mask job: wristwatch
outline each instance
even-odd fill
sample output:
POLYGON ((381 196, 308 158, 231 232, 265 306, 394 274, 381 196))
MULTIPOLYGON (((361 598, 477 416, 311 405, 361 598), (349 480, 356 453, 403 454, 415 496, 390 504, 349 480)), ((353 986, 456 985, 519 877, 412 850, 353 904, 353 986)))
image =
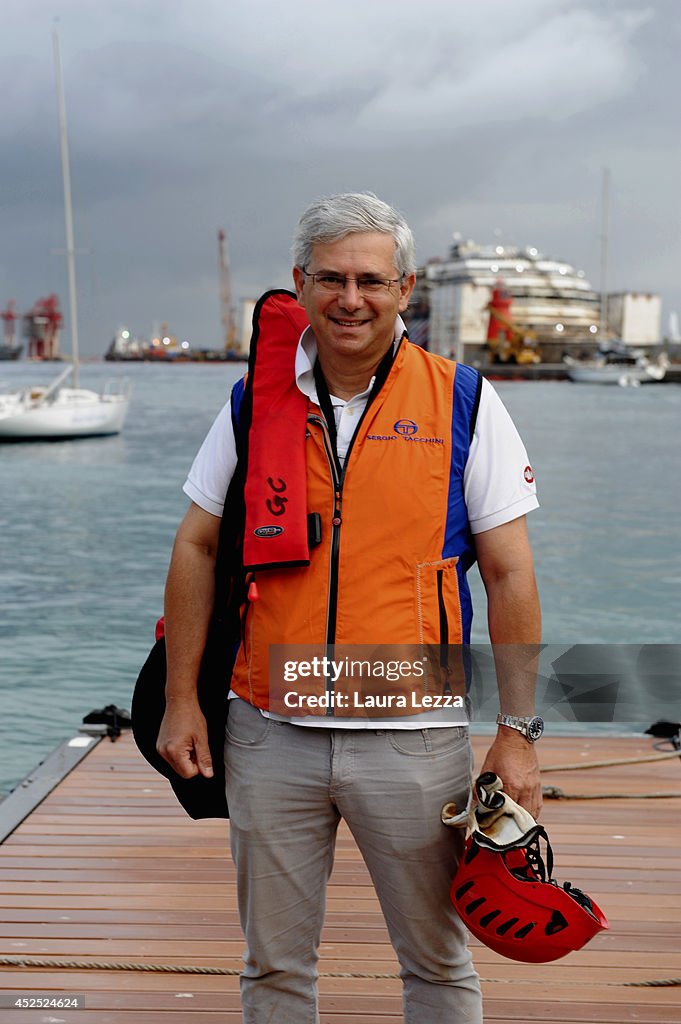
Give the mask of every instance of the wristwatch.
POLYGON ((521 732, 529 743, 533 743, 540 739, 544 731, 544 722, 542 718, 538 716, 526 717, 521 717, 503 714, 498 714, 496 718, 496 724, 506 726, 521 732))

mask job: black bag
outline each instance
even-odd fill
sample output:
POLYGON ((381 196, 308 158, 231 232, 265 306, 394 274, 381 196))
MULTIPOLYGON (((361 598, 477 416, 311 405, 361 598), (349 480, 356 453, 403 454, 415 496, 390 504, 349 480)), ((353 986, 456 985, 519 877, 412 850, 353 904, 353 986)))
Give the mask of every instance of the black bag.
MULTIPOLYGON (((229 703, 228 696, 230 681, 240 637, 240 608, 246 593, 242 559, 242 544, 245 513, 243 494, 247 459, 244 443, 245 429, 235 430, 239 458, 228 491, 220 527, 215 574, 216 583, 214 609, 197 683, 199 704, 207 722, 208 738, 214 773, 210 779, 200 775, 183 779, 155 749, 165 707, 166 663, 165 639, 158 640, 152 649, 136 681, 131 708, 133 736, 140 751, 153 768, 168 779, 182 807, 194 819, 229 816, 225 791, 224 758, 225 729, 229 703)), ((249 388, 245 390, 240 419, 242 424, 249 425, 251 412, 249 388)))
POLYGON ((168 779, 177 799, 188 814, 195 819, 214 817, 229 818, 225 790, 224 749, 226 720, 229 702, 227 696, 233 661, 224 650, 221 658, 210 652, 216 643, 216 638, 208 639, 198 683, 199 702, 207 723, 209 745, 214 773, 212 779, 199 775, 186 779, 177 774, 171 766, 155 749, 161 723, 165 710, 166 658, 165 637, 155 643, 137 679, 131 707, 132 729, 135 741, 140 751, 153 768, 168 779))

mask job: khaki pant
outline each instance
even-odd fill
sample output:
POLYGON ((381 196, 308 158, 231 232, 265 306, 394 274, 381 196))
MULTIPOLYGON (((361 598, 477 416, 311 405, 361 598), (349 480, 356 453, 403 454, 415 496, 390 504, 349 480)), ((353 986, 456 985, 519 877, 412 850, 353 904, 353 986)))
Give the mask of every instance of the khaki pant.
POLYGON ((241 987, 244 1024, 318 1024, 317 987, 318 948, 324 916, 326 887, 333 863, 337 827, 341 817, 346 820, 370 872, 400 964, 404 990, 404 1022, 411 1024, 480 1024, 482 1017, 479 983, 466 946, 466 932, 450 902, 449 889, 463 845, 464 832, 441 825, 440 808, 451 799, 464 807, 470 787, 470 747, 465 726, 417 730, 354 730, 301 727, 264 718, 259 711, 240 699, 231 701, 225 749, 227 795, 230 808, 232 853, 237 869, 240 918, 247 943, 241 987))

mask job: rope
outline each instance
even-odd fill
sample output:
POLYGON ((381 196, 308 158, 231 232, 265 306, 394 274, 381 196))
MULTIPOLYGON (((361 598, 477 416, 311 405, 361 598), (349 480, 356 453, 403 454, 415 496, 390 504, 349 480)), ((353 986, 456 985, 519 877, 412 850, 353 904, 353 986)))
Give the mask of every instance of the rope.
MULTIPOLYGON (((681 798, 681 792, 674 792, 666 791, 642 794, 625 793, 568 794, 556 786, 542 786, 542 795, 547 799, 566 800, 627 799, 660 799, 681 798)), ((577 770, 654 762, 681 757, 678 751, 632 758, 621 758, 591 762, 541 766, 541 772, 551 772, 577 770)))
POLYGON ((162 964, 138 962, 110 962, 106 961, 49 959, 14 957, 0 957, 0 966, 14 966, 44 968, 83 969, 144 972, 213 975, 229 975, 238 976, 242 973, 240 969, 191 965, 162 964))
POLYGON ((621 758, 583 763, 561 764, 544 766, 540 766, 542 772, 550 772, 574 770, 593 768, 646 763, 660 761, 674 758, 681 759, 681 753, 678 751, 664 753, 633 758, 621 758))
POLYGON ((681 978, 671 978, 669 979, 659 979, 636 982, 630 982, 616 983, 624 987, 666 987, 681 986, 681 978))
POLYGON ((542 786, 542 796, 547 799, 566 800, 586 800, 609 799, 658 799, 681 798, 681 792, 657 792, 644 794, 628 793, 571 794, 566 794, 561 788, 554 786, 542 786))
MULTIPOLYGON (((84 969, 182 974, 240 976, 242 971, 236 968, 133 962, 118 962, 83 960, 71 960, 16 957, 0 957, 0 966, 73 969, 84 969)), ((320 972, 320 978, 375 979, 399 980, 399 975, 394 973, 360 972, 320 972)), ((606 982, 605 987, 670 987, 681 986, 681 978, 670 978, 630 982, 606 982)), ((488 978, 481 978, 482 983, 527 984, 524 980, 488 978)), ((574 981, 555 982, 574 987, 574 981)))

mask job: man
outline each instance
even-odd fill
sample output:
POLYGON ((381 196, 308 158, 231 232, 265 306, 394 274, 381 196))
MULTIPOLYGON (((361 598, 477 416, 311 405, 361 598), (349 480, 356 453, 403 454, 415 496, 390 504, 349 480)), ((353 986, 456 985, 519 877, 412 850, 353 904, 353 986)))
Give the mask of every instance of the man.
MULTIPOLYGON (((462 845, 462 832, 442 827, 439 810, 451 799, 464 808, 470 788, 470 749, 465 721, 426 712, 376 720, 339 714, 283 714, 269 702, 267 650, 270 644, 439 644, 462 644, 469 640, 470 612, 465 573, 476 557, 487 593, 489 634, 496 646, 501 713, 521 719, 500 726, 482 767, 501 775, 507 792, 536 816, 541 806, 537 762, 524 722, 534 714, 533 687, 519 646, 539 643, 541 620, 524 515, 538 504, 523 444, 490 385, 471 371, 409 345, 401 319, 416 281, 413 238, 402 216, 371 194, 347 194, 316 202, 302 216, 294 242, 295 294, 309 321, 295 354, 295 384, 306 400, 307 508, 320 513, 321 542, 310 551, 310 566, 260 571, 242 615, 242 637, 231 684, 225 760, 233 855, 237 869, 240 914, 248 946, 241 986, 245 1022, 299 1024, 318 1021, 316 986, 317 952, 338 821, 345 817, 371 873, 401 966, 405 1021, 414 1024, 482 1021, 479 986, 466 946, 465 932, 447 897, 462 845)), ((166 588, 167 706, 157 749, 183 777, 212 774, 205 722, 196 699, 196 681, 213 602, 215 558, 223 499, 236 462, 233 420, 228 407, 218 417, 193 465, 185 490, 192 502, 177 535, 166 588)), ((252 433, 267 427, 263 417, 253 420, 252 433)))

